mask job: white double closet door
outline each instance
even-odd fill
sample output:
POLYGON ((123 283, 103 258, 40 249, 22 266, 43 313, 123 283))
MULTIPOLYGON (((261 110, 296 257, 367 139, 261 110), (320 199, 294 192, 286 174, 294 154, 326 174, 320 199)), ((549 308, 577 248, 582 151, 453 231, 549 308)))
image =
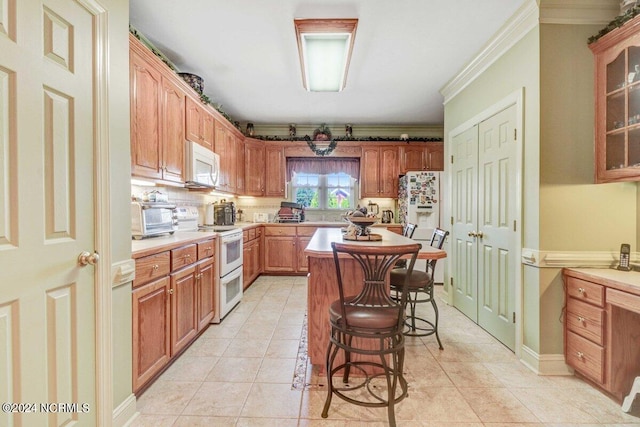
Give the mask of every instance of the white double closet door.
POLYGON ((516 222, 519 178, 517 155, 517 105, 513 104, 503 110, 457 134, 452 139, 451 153, 454 157, 451 171, 452 189, 451 214, 453 218, 450 254, 453 301, 454 306, 512 350, 515 350, 516 332, 516 274, 519 258, 516 254, 517 232, 521 226, 516 222))

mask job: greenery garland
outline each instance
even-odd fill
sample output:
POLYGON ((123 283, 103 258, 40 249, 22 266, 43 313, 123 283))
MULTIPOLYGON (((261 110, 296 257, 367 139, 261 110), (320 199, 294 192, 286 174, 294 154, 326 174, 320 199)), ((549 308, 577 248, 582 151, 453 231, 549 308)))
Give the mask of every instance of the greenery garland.
POLYGON ((331 154, 337 146, 337 141, 335 140, 331 140, 327 148, 321 149, 319 149, 312 139, 310 137, 306 136, 305 135, 305 139, 309 147, 316 155, 321 156, 325 156, 331 154))
POLYGON ((588 44, 592 44, 605 35, 614 30, 623 26, 627 22, 634 18, 640 14, 640 5, 637 5, 632 8, 628 10, 623 14, 618 16, 613 20, 604 28, 596 35, 592 36, 588 39, 588 44))

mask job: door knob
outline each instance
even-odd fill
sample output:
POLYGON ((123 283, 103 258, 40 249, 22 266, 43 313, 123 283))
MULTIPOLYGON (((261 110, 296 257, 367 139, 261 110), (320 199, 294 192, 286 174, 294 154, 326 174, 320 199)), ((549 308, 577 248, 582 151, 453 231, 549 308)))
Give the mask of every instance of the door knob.
POLYGON ((477 235, 478 234, 474 231, 470 231, 468 234, 469 237, 476 237, 477 235))
POLYGON ((482 231, 480 231, 476 233, 476 237, 477 237, 481 239, 485 236, 484 235, 482 231))
POLYGON ((78 262, 80 266, 92 265, 96 265, 98 263, 99 259, 99 254, 95 252, 94 253, 90 253, 86 251, 83 251, 78 257, 78 262))

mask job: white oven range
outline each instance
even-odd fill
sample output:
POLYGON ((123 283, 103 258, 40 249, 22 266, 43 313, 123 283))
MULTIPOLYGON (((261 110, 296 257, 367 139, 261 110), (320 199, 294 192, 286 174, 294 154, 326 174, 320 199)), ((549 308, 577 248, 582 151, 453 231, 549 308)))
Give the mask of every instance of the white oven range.
POLYGON ((243 293, 243 236, 242 229, 232 226, 198 226, 198 209, 194 207, 182 206, 177 208, 178 224, 178 230, 189 231, 205 231, 216 232, 218 236, 217 258, 216 256, 218 276, 216 279, 215 294, 217 308, 212 323, 218 323, 241 301, 243 293))

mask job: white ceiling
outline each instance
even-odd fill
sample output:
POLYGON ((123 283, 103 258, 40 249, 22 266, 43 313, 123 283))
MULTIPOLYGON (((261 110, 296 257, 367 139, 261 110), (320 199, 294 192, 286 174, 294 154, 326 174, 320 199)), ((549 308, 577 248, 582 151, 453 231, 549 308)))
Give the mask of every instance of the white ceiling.
POLYGON ((198 74, 204 78, 204 92, 234 120, 259 124, 284 124, 350 123, 358 125, 441 125, 443 121, 443 101, 439 90, 462 69, 526 0, 332 0, 184 0, 130 0, 130 22, 174 63, 180 71, 198 74), (346 88, 341 93, 309 93, 303 89, 293 22, 294 18, 355 18, 359 20, 346 88))

